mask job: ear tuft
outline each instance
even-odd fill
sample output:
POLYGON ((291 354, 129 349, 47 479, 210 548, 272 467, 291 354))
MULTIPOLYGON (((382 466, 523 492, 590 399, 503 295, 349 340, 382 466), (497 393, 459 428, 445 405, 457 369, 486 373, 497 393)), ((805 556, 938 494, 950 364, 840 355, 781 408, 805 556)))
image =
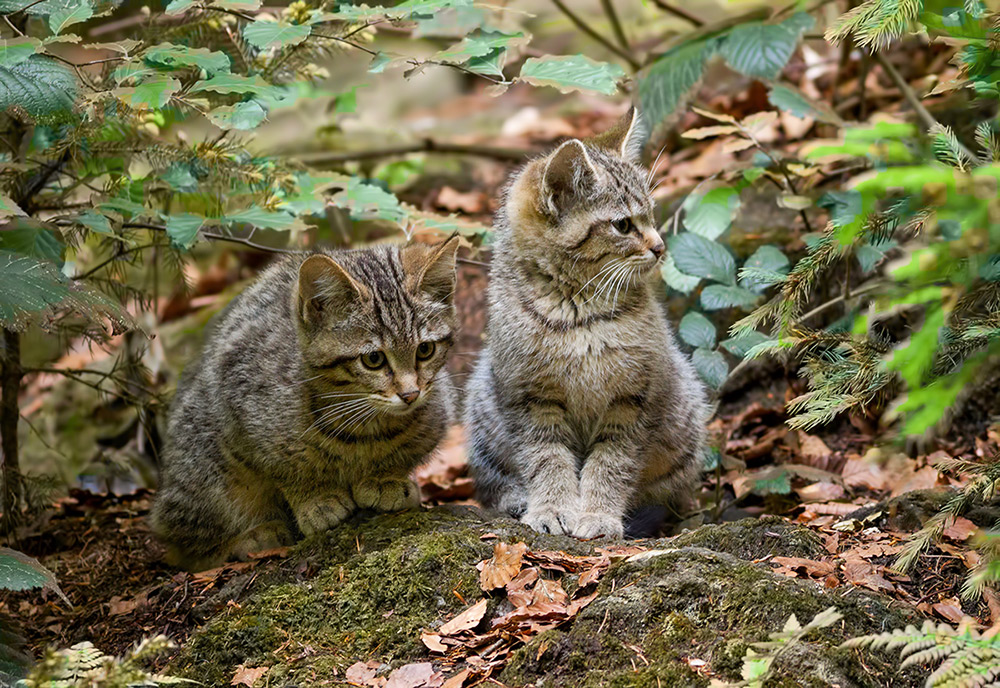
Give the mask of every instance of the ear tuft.
POLYGON ((367 290, 360 284, 338 263, 331 257, 325 254, 315 254, 306 259, 299 268, 296 302, 296 310, 301 320, 308 324, 315 324, 329 313, 342 313, 346 310, 356 307, 367 295, 367 290))
POLYGON ((425 293, 438 302, 451 304, 456 286, 456 256, 461 240, 459 234, 454 234, 447 240, 435 245, 415 243, 401 249, 400 258, 406 278, 406 282, 411 291, 425 293))
POLYGON ((643 120, 637 108, 633 105, 618 122, 605 132, 591 139, 590 143, 595 146, 635 163, 639 163, 645 144, 647 133, 643 120))
POLYGON ((577 139, 571 139, 560 145, 547 159, 542 176, 542 199, 545 213, 555 217, 568 208, 582 196, 586 195, 597 181, 599 174, 590 157, 583 142, 577 139))

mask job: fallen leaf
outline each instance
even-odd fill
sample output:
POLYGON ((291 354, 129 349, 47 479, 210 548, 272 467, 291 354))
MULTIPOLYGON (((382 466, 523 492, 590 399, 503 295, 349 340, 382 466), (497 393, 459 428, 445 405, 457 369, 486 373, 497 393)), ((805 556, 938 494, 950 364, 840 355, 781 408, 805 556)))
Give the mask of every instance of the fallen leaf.
POLYGON ((532 596, 532 592, 529 588, 536 582, 539 576, 537 568, 532 567, 522 570, 519 575, 507 584, 506 588, 507 598, 514 607, 521 607, 528 606, 531 602, 532 596))
POLYGON ((818 561, 796 557, 783 557, 777 556, 772 557, 770 561, 780 565, 775 571, 788 575, 796 576, 800 572, 810 577, 822 578, 834 573, 836 569, 834 562, 818 561))
POLYGON ((527 545, 523 542, 510 545, 498 541, 494 546, 494 553, 492 557, 484 562, 480 573, 480 585, 483 590, 487 591, 503 587, 517 576, 521 569, 524 555, 527 551, 527 545))
POLYGON ((395 669, 389 676, 384 688, 437 688, 443 684, 443 676, 435 672, 431 663, 420 663, 408 664, 395 669))
POLYGON ((284 558, 288 556, 291 548, 287 546, 282 546, 254 552, 249 552, 247 556, 252 559, 284 558))
POLYGON ((957 624, 961 622, 965 615, 957 598, 953 597, 934 604, 932 605, 932 609, 939 615, 952 623, 957 624))
POLYGON ((925 466, 911 475, 903 482, 895 487, 889 497, 895 497, 905 493, 917 490, 927 490, 936 487, 940 475, 938 470, 932 466, 925 466))
POLYGON ((446 680, 442 686, 442 688, 461 688, 471 673, 469 669, 464 669, 446 680))
POLYGON ((237 668, 236 672, 231 681, 231 685, 236 686, 241 685, 249 688, 269 670, 269 667, 248 668, 241 664, 237 668))
MULTIPOLYGON (((845 491, 842 486, 828 482, 818 482, 801 488, 796 488, 795 491, 804 502, 827 502, 845 497, 845 491)), ((858 508, 854 505, 850 505, 852 511, 858 508)))
POLYGON ((359 686, 370 686, 381 663, 375 661, 363 662, 359 661, 349 667, 345 673, 345 677, 351 684, 359 686))
POLYGON ((429 633, 421 633, 421 640, 426 647, 433 652, 446 653, 449 647, 443 643, 440 635, 429 633))
POLYGON ((822 461, 825 463, 832 453, 828 446, 818 437, 798 430, 799 452, 802 457, 808 460, 810 464, 816 464, 822 461))
POLYGON ((466 192, 461 192, 449 186, 445 186, 440 191, 435 205, 453 211, 460 210, 469 214, 475 214, 485 212, 488 198, 484 192, 477 190, 466 192))
POLYGON ((486 599, 483 599, 460 613, 452 619, 441 626, 437 631, 442 635, 451 635, 463 631, 470 630, 478 625, 485 615, 488 603, 486 599))
POLYGON ((971 521, 963 517, 954 517, 949 525, 943 530, 943 535, 948 538, 955 541, 963 542, 969 539, 979 528, 971 521))

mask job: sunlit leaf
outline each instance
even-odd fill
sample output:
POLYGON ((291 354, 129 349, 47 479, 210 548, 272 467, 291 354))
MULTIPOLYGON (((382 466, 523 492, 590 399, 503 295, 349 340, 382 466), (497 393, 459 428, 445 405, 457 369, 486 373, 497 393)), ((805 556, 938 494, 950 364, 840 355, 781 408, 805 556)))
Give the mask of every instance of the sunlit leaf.
POLYGON ((311 33, 312 27, 308 24, 292 24, 284 22, 275 22, 258 20, 246 25, 243 34, 248 43, 258 48, 263 49, 279 48, 293 46, 303 42, 311 33))
POLYGON ((295 222, 295 217, 285 212, 269 211, 259 207, 253 207, 246 210, 233 214, 226 215, 222 220, 225 224, 249 224, 257 227, 282 230, 290 228, 295 222))
POLYGON ((536 86, 552 86, 565 93, 575 90, 586 91, 593 91, 609 95, 616 93, 618 88, 618 81, 626 75, 620 66, 610 63, 598 62, 582 55, 570 56, 547 56, 540 58, 527 58, 517 79, 536 86))
POLYGON ((676 110, 687 97, 692 88, 701 80, 706 62, 716 51, 716 43, 709 41, 696 41, 681 45, 665 53, 639 75, 639 94, 644 115, 653 127, 658 125, 676 110))
POLYGON ((93 9, 89 3, 85 1, 81 1, 74 6, 58 10, 49 15, 48 21, 51 31, 55 34, 60 34, 71 25, 86 21, 94 15, 93 9))
POLYGON ((700 277, 688 275, 681 272, 677 267, 672 255, 668 252, 661 267, 661 275, 665 283, 672 288, 684 294, 688 294, 696 288, 701 281, 700 277))
POLYGON ((0 38, 0 67, 9 67, 23 62, 36 53, 41 46, 41 41, 35 38, 29 37, 22 37, 18 38, 0 38))
POLYGON ((220 106, 208 112, 208 117, 212 123, 223 129, 250 130, 255 128, 267 118, 267 111, 257 100, 251 100, 238 103, 231 106, 220 106))
POLYGON ((166 220, 166 232, 173 244, 183 249, 188 249, 196 242, 198 233, 204 223, 205 218, 191 213, 182 213, 184 214, 170 215, 166 220))
POLYGON ((172 70, 193 67, 204 70, 209 76, 221 72, 229 72, 231 65, 229 57, 224 53, 203 48, 192 48, 185 46, 168 43, 161 43, 150 48, 143 53, 142 58, 148 65, 160 69, 168 69, 172 70))
POLYGON ((685 212, 683 223, 685 228, 710 240, 715 240, 729 228, 740 206, 739 191, 731 187, 720 187, 704 193, 693 193, 688 196, 683 205, 685 212))

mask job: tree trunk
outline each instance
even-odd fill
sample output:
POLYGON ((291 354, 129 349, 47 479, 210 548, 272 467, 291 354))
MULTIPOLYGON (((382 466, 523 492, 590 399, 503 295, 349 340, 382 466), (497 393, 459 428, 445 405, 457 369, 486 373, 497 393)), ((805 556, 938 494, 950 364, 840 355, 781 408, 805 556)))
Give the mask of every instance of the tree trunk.
POLYGON ((19 414, 18 397, 23 371, 21 367, 20 346, 20 334, 12 330, 3 329, 3 347, 0 351, 2 366, 0 366, 0 454, 2 458, 0 469, 0 507, 2 511, 0 518, 0 534, 11 534, 20 513, 22 491, 22 478, 19 464, 18 441, 18 428, 19 414))

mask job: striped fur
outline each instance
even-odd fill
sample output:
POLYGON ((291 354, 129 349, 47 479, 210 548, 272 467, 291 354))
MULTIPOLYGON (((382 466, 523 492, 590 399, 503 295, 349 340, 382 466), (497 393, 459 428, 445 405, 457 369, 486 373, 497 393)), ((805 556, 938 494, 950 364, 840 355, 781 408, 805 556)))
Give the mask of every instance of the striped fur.
POLYGON ((520 518, 537 530, 587 537, 622 535, 632 513, 646 505, 680 506, 691 495, 699 470, 708 411, 704 391, 691 365, 679 349, 653 291, 664 246, 655 228, 647 176, 634 161, 642 147, 633 140, 641 135, 633 109, 613 130, 592 141, 568 141, 548 156, 532 161, 511 180, 495 224, 496 239, 490 289, 487 344, 470 381, 466 410, 470 460, 482 503, 520 518))
POLYGON ((199 359, 185 370, 171 409, 160 490, 153 511, 154 530, 169 547, 171 561, 195 569, 291 541, 298 533, 308 535, 334 526, 359 507, 392 510, 419 505, 419 492, 407 475, 441 440, 451 417, 452 393, 444 365, 456 323, 453 305, 457 237, 437 246, 383 247, 289 258, 270 268, 217 317, 199 359), (380 355, 386 362, 373 370, 364 363, 377 363, 380 355))

